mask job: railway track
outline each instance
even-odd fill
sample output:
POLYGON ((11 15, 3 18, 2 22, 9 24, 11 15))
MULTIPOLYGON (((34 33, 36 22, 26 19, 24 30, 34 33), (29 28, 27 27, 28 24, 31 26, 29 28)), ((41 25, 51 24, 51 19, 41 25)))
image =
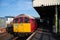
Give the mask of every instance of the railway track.
POLYGON ((6 32, 7 33, 4 33, 0 34, 0 40, 12 40, 12 39, 14 36, 6 32))
POLYGON ((19 37, 15 37, 11 40, 17 40, 18 38, 19 37))
POLYGON ((15 37, 12 35, 6 32, 7 33, 4 33, 0 34, 0 40, 25 40, 29 37, 28 36, 24 37, 17 37, 19 36, 15 37))
POLYGON ((12 40, 26 40, 30 35, 22 37, 18 36, 16 37, 12 40))
POLYGON ((0 34, 0 40, 26 40, 28 38, 26 37, 15 37, 12 35, 8 33, 2 33, 4 34, 0 34))

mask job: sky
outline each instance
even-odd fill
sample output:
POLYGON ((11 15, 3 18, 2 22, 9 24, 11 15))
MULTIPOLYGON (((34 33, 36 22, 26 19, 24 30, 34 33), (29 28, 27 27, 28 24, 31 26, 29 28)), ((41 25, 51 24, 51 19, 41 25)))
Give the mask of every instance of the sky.
POLYGON ((33 7, 32 2, 32 0, 0 0, 0 17, 9 16, 16 16, 20 14, 27 14, 35 17, 39 17, 39 15, 33 7))

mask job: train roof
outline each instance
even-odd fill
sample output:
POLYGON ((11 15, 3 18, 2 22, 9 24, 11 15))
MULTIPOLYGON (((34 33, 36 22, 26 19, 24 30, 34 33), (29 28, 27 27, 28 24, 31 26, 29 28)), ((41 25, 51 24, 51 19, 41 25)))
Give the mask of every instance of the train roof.
POLYGON ((21 14, 17 16, 14 18, 22 17, 26 17, 30 18, 35 19, 35 18, 29 15, 25 14, 21 14))

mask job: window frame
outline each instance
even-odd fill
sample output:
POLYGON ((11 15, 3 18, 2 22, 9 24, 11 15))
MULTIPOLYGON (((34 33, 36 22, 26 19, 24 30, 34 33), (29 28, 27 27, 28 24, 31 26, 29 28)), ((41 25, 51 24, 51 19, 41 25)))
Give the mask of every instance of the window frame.
POLYGON ((24 23, 30 23, 30 21, 29 17, 24 17, 24 23))
POLYGON ((23 17, 20 17, 19 18, 19 23, 23 23, 23 21, 23 17), (22 20, 20 19, 21 18, 22 18, 22 20))
POLYGON ((19 20, 19 18, 15 18, 13 21, 14 23, 18 23, 19 20), (17 20, 16 19, 17 19, 17 20), (16 21, 15 21, 16 20, 16 21), (17 21, 17 22, 16 22, 17 21))

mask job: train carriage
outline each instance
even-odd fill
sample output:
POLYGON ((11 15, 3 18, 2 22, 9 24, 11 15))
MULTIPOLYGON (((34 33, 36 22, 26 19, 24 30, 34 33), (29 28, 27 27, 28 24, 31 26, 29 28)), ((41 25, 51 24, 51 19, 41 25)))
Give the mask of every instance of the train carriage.
POLYGON ((17 34, 14 35, 18 34, 21 35, 19 34, 23 35, 22 34, 24 35, 33 33, 37 27, 37 24, 34 17, 29 16, 24 14, 20 14, 22 15, 19 15, 13 19, 12 25, 13 31, 13 32, 17 34))

